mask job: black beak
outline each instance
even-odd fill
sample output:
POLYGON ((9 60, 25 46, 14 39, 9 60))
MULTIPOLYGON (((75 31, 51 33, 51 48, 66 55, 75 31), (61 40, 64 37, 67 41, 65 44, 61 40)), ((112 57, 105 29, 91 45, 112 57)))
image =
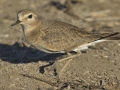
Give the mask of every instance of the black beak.
POLYGON ((14 26, 20 23, 22 21, 18 20, 14 23, 10 25, 13 26, 14 26))

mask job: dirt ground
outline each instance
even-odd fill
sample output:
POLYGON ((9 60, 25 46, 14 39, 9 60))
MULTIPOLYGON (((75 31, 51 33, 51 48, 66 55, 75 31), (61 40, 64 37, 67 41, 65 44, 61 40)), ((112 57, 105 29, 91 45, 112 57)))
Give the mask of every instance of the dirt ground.
MULTIPOLYGON (((53 71, 49 71, 50 67, 44 68, 45 73, 41 73, 43 68, 39 68, 47 64, 55 60, 56 55, 48 55, 47 57, 39 58, 46 53, 41 52, 34 49, 28 45, 23 45, 21 37, 23 37, 22 31, 20 25, 13 27, 10 25, 16 21, 16 15, 19 10, 26 9, 31 9, 35 11, 38 15, 40 19, 53 20, 58 20, 70 23, 76 26, 84 28, 88 31, 97 32, 111 32, 120 31, 120 0, 74 0, 70 1, 64 0, 0 0, 0 90, 120 90, 120 41, 106 42, 98 44, 93 48, 88 49, 87 51, 83 53, 79 56, 72 59, 70 63, 63 71, 60 77, 60 82, 57 82, 53 71)), ((57 64, 57 71, 58 73, 67 61, 62 61, 57 64)))

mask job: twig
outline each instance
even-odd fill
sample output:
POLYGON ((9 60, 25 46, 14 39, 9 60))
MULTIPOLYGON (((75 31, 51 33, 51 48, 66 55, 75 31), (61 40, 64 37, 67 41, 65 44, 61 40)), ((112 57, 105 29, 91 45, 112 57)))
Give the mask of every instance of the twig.
POLYGON ((22 76, 34 79, 48 84, 52 86, 58 87, 58 83, 53 83, 46 80, 41 79, 36 77, 24 74, 21 74, 22 76))

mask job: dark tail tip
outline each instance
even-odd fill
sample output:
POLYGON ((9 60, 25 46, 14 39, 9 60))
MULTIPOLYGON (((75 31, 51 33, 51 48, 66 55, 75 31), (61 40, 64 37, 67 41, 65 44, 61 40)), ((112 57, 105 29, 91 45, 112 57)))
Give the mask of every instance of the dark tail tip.
POLYGON ((110 40, 116 40, 114 39, 120 40, 120 36, 118 37, 119 36, 115 37, 112 37, 119 34, 120 34, 120 32, 116 32, 112 33, 104 37, 99 38, 99 40, 103 39, 110 40))

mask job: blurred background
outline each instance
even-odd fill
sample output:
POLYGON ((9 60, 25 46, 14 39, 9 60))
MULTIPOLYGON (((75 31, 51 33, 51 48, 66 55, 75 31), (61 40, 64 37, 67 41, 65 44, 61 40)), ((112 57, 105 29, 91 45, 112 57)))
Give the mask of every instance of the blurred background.
MULTIPOLYGON (((58 88, 57 86, 53 86, 44 82, 38 81, 37 80, 24 77, 20 74, 27 74, 41 78, 51 81, 53 79, 49 77, 47 71, 44 75, 39 72, 39 67, 46 64, 48 62, 44 62, 38 58, 38 57, 44 53, 42 53, 33 49, 28 45, 23 45, 21 36, 22 37, 23 36, 22 31, 22 29, 20 25, 14 26, 16 27, 11 27, 11 24, 15 22, 17 17, 17 13, 19 10, 26 9, 31 9, 35 11, 38 15, 40 19, 51 20, 58 20, 66 22, 72 24, 81 28, 85 28, 85 30, 93 32, 112 32, 119 31, 120 33, 120 0, 0 0, 0 89, 3 90, 57 90, 58 88)), ((85 54, 81 55, 81 57, 75 59, 67 68, 64 75, 61 77, 65 82, 69 82, 62 90, 115 90, 119 90, 120 88, 119 84, 120 82, 120 69, 119 65, 120 61, 120 49, 119 51, 120 45, 120 41, 115 41, 117 42, 108 42, 102 43, 96 46, 96 47, 100 49, 101 50, 95 49, 97 50, 88 50, 85 54), (75 81, 74 80, 78 80, 81 82, 73 83, 75 81), (71 84, 73 84, 74 89, 71 85, 71 84), (68 88, 69 86, 69 89, 65 89, 68 88), (72 65, 72 70, 71 68, 72 65)), ((50 56, 46 58, 51 58, 51 56, 50 56)), ((60 66, 57 67, 60 68, 60 66)))

